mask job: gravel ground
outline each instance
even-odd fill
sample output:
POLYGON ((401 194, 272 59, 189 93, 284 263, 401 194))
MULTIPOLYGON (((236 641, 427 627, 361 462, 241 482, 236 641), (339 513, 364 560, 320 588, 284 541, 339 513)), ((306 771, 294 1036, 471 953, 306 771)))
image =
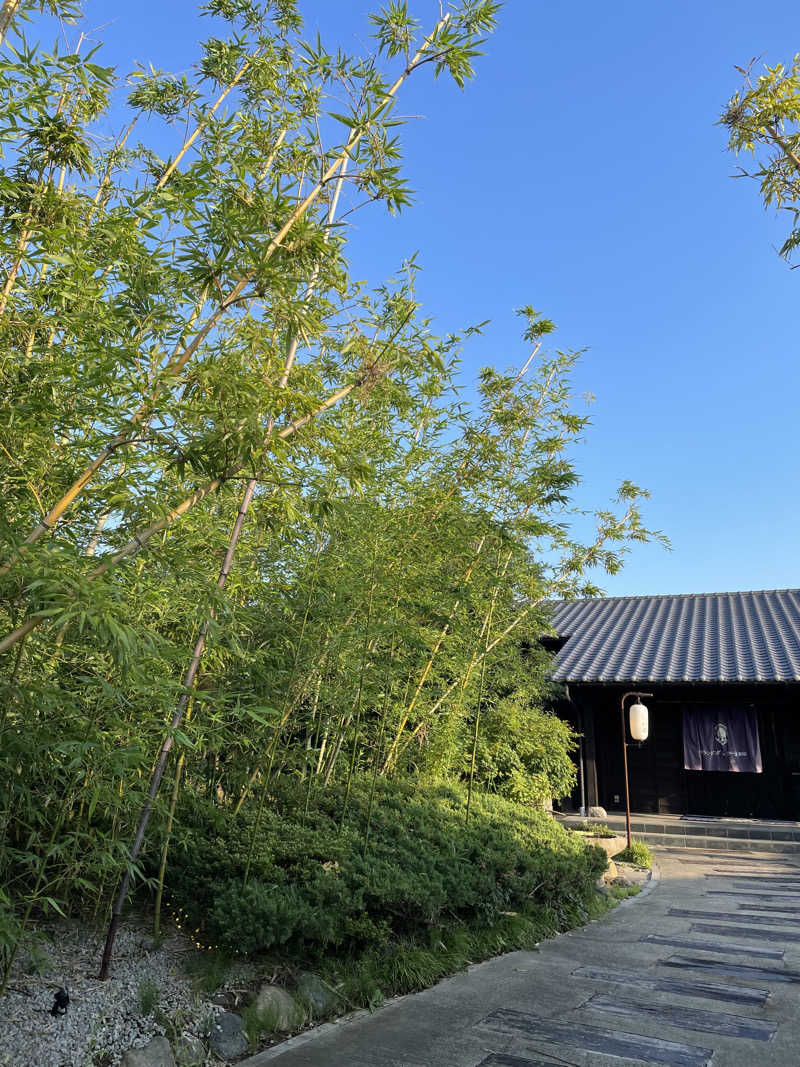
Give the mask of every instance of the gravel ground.
MULTIPOLYGON (((147 1044, 150 1039, 165 1032, 155 1019, 160 1011, 172 1021, 178 1031, 202 1037, 216 1013, 223 1009, 194 993, 180 963, 191 946, 171 936, 157 949, 145 933, 127 928, 118 931, 111 979, 104 983, 96 980, 104 935, 74 921, 41 930, 40 951, 22 952, 13 972, 7 995, 0 1001, 0 1065, 11 1067, 116 1067, 126 1049, 147 1044), (143 1016, 138 1002, 141 983, 153 983, 159 991, 156 1011, 143 1016), (53 1017, 50 1013, 57 987, 65 985, 71 1000, 65 1016, 53 1017), (33 965, 37 954, 46 962, 41 975, 33 965)), ((209 1056, 207 1064, 218 1062, 209 1056)))

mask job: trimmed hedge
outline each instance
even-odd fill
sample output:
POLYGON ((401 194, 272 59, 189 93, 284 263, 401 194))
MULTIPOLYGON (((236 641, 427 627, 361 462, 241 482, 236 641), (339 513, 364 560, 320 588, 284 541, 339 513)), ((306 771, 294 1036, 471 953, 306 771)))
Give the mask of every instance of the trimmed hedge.
POLYGON ((205 943, 252 954, 283 946, 286 953, 308 959, 329 955, 352 956, 381 949, 401 939, 429 940, 432 929, 455 923, 474 929, 487 928, 508 914, 548 916, 548 926, 556 930, 579 922, 606 862, 605 852, 595 846, 586 846, 547 816, 497 797, 474 796, 470 823, 465 825, 465 794, 450 786, 425 787, 378 782, 368 843, 363 846, 370 785, 357 781, 351 790, 346 821, 339 827, 344 787, 332 786, 314 798, 305 821, 303 788, 282 782, 267 801, 253 850, 249 879, 242 887, 256 814, 254 804, 237 815, 195 801, 184 809, 168 872, 168 887, 173 904, 183 909, 205 943))

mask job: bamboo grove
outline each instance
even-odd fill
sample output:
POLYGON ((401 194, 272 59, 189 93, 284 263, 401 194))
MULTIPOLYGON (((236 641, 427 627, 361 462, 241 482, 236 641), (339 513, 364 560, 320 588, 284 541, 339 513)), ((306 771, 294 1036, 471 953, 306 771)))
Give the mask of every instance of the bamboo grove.
POLYGON ((334 783, 370 782, 391 778, 454 779, 531 802, 570 788, 569 730, 547 713, 544 601, 590 590, 593 573, 618 569, 629 541, 649 538, 637 509, 641 491, 626 482, 583 539, 575 534, 577 476, 572 457, 587 420, 573 409, 570 375, 576 355, 544 349, 554 325, 530 308, 522 309, 520 351, 500 353, 478 379, 476 404, 465 405, 459 358, 478 326, 439 336, 415 296, 416 262, 398 264, 395 277, 366 284, 353 278, 346 255, 350 224, 409 206, 395 105, 409 79, 466 83, 498 12, 492 0, 462 0, 422 28, 399 2, 371 17, 375 55, 356 58, 307 40, 292 0, 211 0, 204 9, 211 29, 190 75, 107 69, 73 2, 4 4, 0 72, 0 256, 0 480, 0 943, 7 968, 31 918, 74 907, 112 921, 104 972, 130 884, 148 878, 157 903, 169 863, 169 832, 188 793, 237 817, 244 805, 262 811, 278 776, 301 780, 306 804, 334 783), (48 33, 71 47, 33 44, 48 33), (149 844, 152 826, 159 827, 160 851, 149 844))

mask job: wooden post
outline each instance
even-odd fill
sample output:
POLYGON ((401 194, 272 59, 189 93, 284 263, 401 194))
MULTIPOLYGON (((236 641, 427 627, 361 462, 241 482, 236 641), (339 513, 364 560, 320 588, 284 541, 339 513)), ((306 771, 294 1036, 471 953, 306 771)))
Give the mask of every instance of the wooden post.
POLYGON ((595 728, 595 712, 593 706, 581 706, 581 715, 584 736, 583 740, 584 758, 586 804, 587 811, 590 807, 599 805, 596 757, 595 728))

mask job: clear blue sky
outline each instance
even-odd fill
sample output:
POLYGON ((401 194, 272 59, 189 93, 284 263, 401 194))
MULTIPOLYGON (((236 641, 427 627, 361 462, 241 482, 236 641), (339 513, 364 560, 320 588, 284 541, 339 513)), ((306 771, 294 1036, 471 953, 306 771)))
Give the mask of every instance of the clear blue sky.
MULTIPOLYGON (((654 546, 635 549, 623 573, 604 582, 610 595, 800 586, 797 414, 800 385, 795 311, 800 280, 775 253, 785 224, 763 212, 755 183, 731 180, 735 162, 725 153, 725 131, 714 123, 740 79, 732 67, 762 53, 771 64, 800 52, 800 14, 796 2, 727 0, 555 4, 530 0, 508 0, 473 83, 463 92, 425 77, 411 85, 398 110, 422 117, 404 130, 408 172, 417 203, 394 221, 376 212, 360 219, 351 253, 358 275, 379 283, 408 254, 420 251, 421 296, 442 331, 487 318, 492 325, 465 354, 465 375, 487 362, 510 365, 524 355, 514 308, 529 302, 559 323, 559 346, 589 349, 576 380, 576 391, 594 393, 593 426, 579 455, 583 503, 603 503, 623 477, 652 491, 645 518, 672 539, 671 554, 654 546)), ((196 57, 195 43, 206 30, 191 0, 86 0, 90 26, 116 19, 102 31, 105 59, 126 71, 136 59, 172 70, 188 68, 196 57)), ((368 47, 367 13, 373 6, 361 0, 307 0, 301 4, 310 30, 351 50, 368 47)), ((414 0, 410 7, 428 25, 439 10, 435 0, 414 0)))

